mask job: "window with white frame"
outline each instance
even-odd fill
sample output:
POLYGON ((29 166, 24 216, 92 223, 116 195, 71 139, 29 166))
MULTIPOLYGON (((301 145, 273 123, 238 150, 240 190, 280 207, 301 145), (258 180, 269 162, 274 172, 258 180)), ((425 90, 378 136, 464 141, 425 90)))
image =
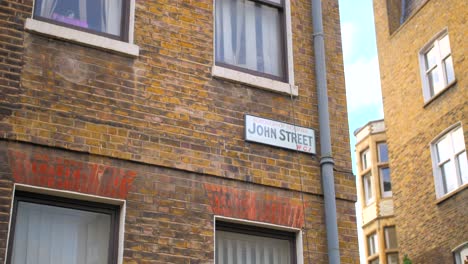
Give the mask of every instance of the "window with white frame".
POLYGON ((215 43, 215 60, 217 65, 260 76, 272 79, 286 82, 288 81, 287 64, 285 22, 285 0, 216 0, 215 43))
POLYGON ((382 142, 377 144, 378 154, 378 158, 380 163, 383 163, 388 162, 388 148, 387 144, 382 142))
POLYGON ((373 185, 372 174, 369 173, 363 176, 363 189, 364 193, 365 203, 367 205, 371 204, 374 200, 373 185))
POLYGON ((361 153, 361 160, 362 172, 371 166, 371 161, 370 152, 368 148, 361 153))
POLYGON ((381 187, 381 191, 382 197, 391 197, 392 195, 392 189, 390 175, 390 168, 386 167, 381 167, 383 168, 379 168, 380 179, 381 187))
POLYGON ((465 243, 458 247, 453 251, 454 261, 455 264, 467 264, 468 262, 468 242, 465 242, 465 243))
POLYGON ((457 125, 439 138, 433 143, 431 149, 433 158, 436 192, 439 197, 451 192, 468 183, 468 167, 467 156, 465 146, 464 136, 461 125, 457 125))
POLYGON ((12 264, 35 263, 39 264, 62 263, 106 263, 113 264, 117 263, 120 206, 84 201, 80 201, 58 197, 16 191, 14 200, 12 222, 7 263, 12 264))
POLYGON ((389 226, 384 228, 385 240, 385 245, 386 249, 396 249, 398 248, 398 244, 396 234, 396 230, 395 226, 389 226))
POLYGON ((367 237, 367 241, 368 257, 372 256, 378 253, 378 242, 377 233, 373 233, 368 236, 367 237))
POLYGON ((128 41, 129 23, 129 0, 36 0, 34 7, 34 19, 43 21, 88 32, 124 41, 128 41))
POLYGON ((283 231, 255 226, 251 226, 234 223, 216 221, 215 248, 216 264, 230 263, 247 264, 293 264, 297 263, 296 248, 296 234, 292 232, 283 231))
POLYGON ((446 88, 450 84, 455 81, 455 75, 451 53, 449 36, 446 31, 443 31, 435 40, 431 42, 422 49, 420 55, 421 73, 423 81, 424 95, 426 101, 428 100, 446 88))
POLYGON ((387 264, 398 264, 399 262, 398 257, 399 259, 398 252, 398 245, 395 226, 386 226, 388 227, 384 227, 385 245, 387 264))

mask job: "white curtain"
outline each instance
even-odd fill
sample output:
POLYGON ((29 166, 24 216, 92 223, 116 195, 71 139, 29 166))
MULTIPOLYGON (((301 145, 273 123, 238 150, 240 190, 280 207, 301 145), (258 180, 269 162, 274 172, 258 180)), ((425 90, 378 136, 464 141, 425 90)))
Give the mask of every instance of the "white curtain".
POLYGON ((239 263, 248 264, 290 264, 291 256, 294 252, 290 252, 290 242, 286 240, 265 237, 221 231, 216 231, 216 264, 235 264, 239 263))
POLYGON ((87 21, 87 0, 79 0, 79 19, 82 21, 87 21))
POLYGON ((41 6, 40 16, 48 18, 51 18, 57 4, 57 0, 43 0, 41 6))
POLYGON ((245 0, 220 0, 216 2, 216 61, 223 63, 277 76, 283 76, 283 55, 282 44, 283 40, 280 35, 280 15, 277 9, 245 0))
POLYGON ((120 35, 122 10, 122 0, 102 0, 103 3, 102 8, 103 6, 102 23, 103 27, 102 27, 104 32, 115 35, 120 35))
POLYGON ((18 206, 15 229, 12 260, 11 264, 98 264, 107 263, 108 255, 110 224, 110 216, 96 213, 29 203, 19 202, 18 206))

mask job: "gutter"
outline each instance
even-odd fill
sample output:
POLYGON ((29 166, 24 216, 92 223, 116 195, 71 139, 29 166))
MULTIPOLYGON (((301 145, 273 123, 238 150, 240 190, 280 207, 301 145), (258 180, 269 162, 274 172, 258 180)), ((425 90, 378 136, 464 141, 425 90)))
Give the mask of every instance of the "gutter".
POLYGON ((334 160, 332 154, 330 130, 330 123, 328 103, 327 84, 324 39, 322 15, 322 9, 321 0, 311 0, 312 8, 313 30, 313 37, 315 57, 315 73, 318 98, 319 126, 321 153, 320 163, 322 180, 322 185, 324 197, 325 217, 329 264, 340 264, 340 257, 338 231, 337 223, 336 202, 334 179, 334 160))

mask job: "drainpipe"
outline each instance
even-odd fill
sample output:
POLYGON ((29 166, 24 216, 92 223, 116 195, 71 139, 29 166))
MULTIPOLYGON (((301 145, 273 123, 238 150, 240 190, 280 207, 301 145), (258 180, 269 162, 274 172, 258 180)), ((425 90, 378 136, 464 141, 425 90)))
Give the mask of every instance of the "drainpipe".
POLYGON ((325 59, 324 36, 323 29, 321 0, 311 0, 312 7, 313 31, 315 58, 315 66, 316 82, 318 97, 319 127, 321 151, 320 166, 321 166, 322 184, 324 199, 325 215, 327 239, 329 264, 340 264, 340 258, 338 234, 336 211, 336 206, 334 180, 334 160, 332 156, 329 113, 327 89, 326 64, 325 59))

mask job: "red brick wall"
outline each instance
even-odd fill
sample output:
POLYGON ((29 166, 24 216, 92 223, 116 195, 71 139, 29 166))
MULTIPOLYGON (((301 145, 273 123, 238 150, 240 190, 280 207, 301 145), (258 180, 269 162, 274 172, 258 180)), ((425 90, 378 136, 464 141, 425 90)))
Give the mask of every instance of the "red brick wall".
MULTIPOLYGON (((237 195, 267 200, 271 197, 264 190, 282 193, 277 203, 250 203, 252 198, 239 199, 258 208, 258 213, 239 216, 275 222, 275 216, 260 211, 275 208, 287 214, 294 213, 294 218, 277 222, 299 227, 303 222, 311 225, 313 241, 321 246, 312 248, 313 258, 322 261, 326 250, 321 199, 322 195, 319 164, 320 151, 315 156, 244 141, 244 113, 313 128, 319 138, 310 6, 310 0, 291 1, 295 82, 299 89, 299 96, 292 99, 288 96, 214 78, 210 74, 213 63, 213 1, 136 1, 135 18, 135 44, 140 47, 140 54, 136 59, 24 31, 24 20, 31 15, 32 1, 0 1, 0 45, 14 40, 15 45, 0 49, 8 51, 8 60, 2 55, 0 63, 15 73, 8 75, 0 67, 0 145, 10 141, 18 141, 104 157, 144 164, 164 173, 182 175, 196 182, 210 178, 211 185, 195 185, 187 191, 212 190, 210 199, 221 198, 226 190, 236 190, 237 195), (307 199, 315 202, 304 213, 298 203, 298 193, 305 190, 307 199), (301 176, 305 184, 301 188, 301 176), (285 202, 293 196, 293 202, 285 202)), ((342 206, 339 211, 340 243, 346 249, 343 254, 346 264, 357 258, 355 227, 349 223, 353 221, 355 193, 354 179, 351 169, 338 5, 338 0, 323 1, 331 127, 336 170, 336 190, 342 206)), ((152 187, 150 178, 128 168, 100 167, 100 162, 79 164, 87 181, 77 186, 72 177, 68 183, 62 179, 67 173, 49 169, 63 161, 58 158, 47 164, 20 147, 17 153, 8 151, 6 155, 23 155, 25 162, 8 160, 8 176, 4 183, 9 198, 12 181, 66 189, 77 187, 80 192, 123 198, 129 189, 128 199, 150 199, 146 189, 152 187), (109 173, 106 183, 116 181, 114 189, 92 187, 100 168, 109 173)), ((150 248, 154 251, 158 248, 147 241, 144 248, 131 231, 126 236, 126 260, 138 262, 147 257, 143 254, 150 248)), ((211 219, 214 213, 224 212, 212 201, 203 205, 213 207, 211 211, 202 210, 203 219, 211 219)), ((146 234, 145 227, 139 226, 146 221, 157 221, 148 216, 141 216, 133 228, 146 234)), ((168 185, 149 193, 162 192, 170 196, 181 195, 168 185)), ((181 221, 175 209, 165 215, 174 222, 181 221)), ((136 221, 133 215, 144 213, 135 208, 129 215, 127 221, 136 221)), ((177 177, 167 176, 167 181, 178 181, 177 177)), ((167 232, 164 228, 159 231, 151 227, 151 232, 167 232)), ((144 237, 154 242, 154 237, 144 237)))

